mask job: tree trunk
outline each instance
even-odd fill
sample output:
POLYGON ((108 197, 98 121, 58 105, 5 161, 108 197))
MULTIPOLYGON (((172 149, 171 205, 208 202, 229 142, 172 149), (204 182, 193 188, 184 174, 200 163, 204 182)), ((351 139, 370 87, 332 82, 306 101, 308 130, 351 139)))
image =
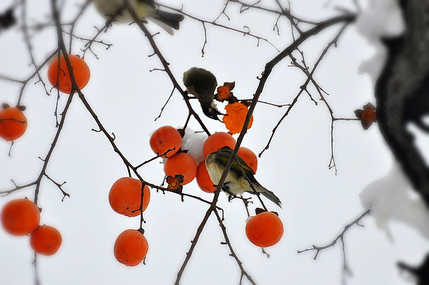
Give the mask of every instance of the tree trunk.
POLYGON ((429 0, 403 0, 399 2, 402 9, 406 27, 404 34, 399 38, 384 39, 388 52, 387 62, 376 84, 375 95, 377 102, 377 114, 380 131, 411 183, 425 201, 429 207, 429 170, 421 154, 414 144, 413 136, 406 129, 407 123, 414 122, 425 131, 429 133, 429 128, 425 127, 421 120, 422 116, 429 114, 429 0))

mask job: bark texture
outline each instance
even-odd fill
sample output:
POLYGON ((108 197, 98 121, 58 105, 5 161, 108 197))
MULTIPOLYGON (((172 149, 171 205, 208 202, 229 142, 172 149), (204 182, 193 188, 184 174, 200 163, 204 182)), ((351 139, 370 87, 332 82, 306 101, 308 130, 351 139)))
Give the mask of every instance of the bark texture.
POLYGON ((421 121, 422 116, 429 115, 429 0, 402 0, 400 3, 405 21, 406 29, 403 35, 399 38, 384 39, 385 44, 388 50, 388 56, 386 64, 376 84, 375 95, 377 102, 377 114, 380 130, 391 150, 412 184, 422 197, 429 207, 429 170, 421 154, 414 144, 413 136, 406 129, 407 122, 414 122, 424 131, 429 132, 429 128, 421 121))

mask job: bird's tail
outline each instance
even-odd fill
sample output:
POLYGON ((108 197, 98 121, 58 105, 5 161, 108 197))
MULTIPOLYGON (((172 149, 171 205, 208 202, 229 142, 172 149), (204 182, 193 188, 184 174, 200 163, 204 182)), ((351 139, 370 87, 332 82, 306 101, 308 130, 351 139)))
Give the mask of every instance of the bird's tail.
POLYGON ((184 16, 180 14, 176 13, 166 12, 168 11, 157 10, 157 16, 159 16, 154 18, 166 24, 174 29, 178 30, 180 22, 184 19, 184 16))
POLYGON ((179 30, 179 23, 184 19, 183 15, 159 10, 158 9, 156 13, 157 15, 155 16, 150 18, 150 20, 157 24, 171 35, 175 34, 174 33, 173 29, 179 30))
POLYGON ((179 30, 179 24, 184 18, 184 16, 180 14, 159 10, 154 11, 154 8, 150 7, 147 5, 139 5, 136 11, 140 18, 145 18, 149 19, 156 24, 162 28, 170 34, 173 35, 174 33, 173 29, 179 30))
POLYGON ((270 200, 281 208, 282 208, 280 199, 271 191, 260 185, 253 185, 256 186, 256 190, 270 200))

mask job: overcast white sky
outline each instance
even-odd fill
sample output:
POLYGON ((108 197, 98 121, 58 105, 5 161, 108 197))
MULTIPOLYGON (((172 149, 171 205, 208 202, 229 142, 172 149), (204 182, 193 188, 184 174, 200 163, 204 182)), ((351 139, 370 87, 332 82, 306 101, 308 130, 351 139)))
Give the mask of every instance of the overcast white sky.
MULTIPOLYGON (((342 284, 342 251, 339 243, 333 248, 321 252, 316 262, 312 252, 297 255, 297 250, 330 243, 346 225, 364 212, 358 195, 368 183, 387 174, 392 166, 392 157, 375 125, 365 132, 358 121, 335 122, 334 149, 338 172, 328 169, 330 157, 330 115, 313 87, 309 91, 318 102, 317 107, 305 93, 279 128, 269 149, 260 158, 256 178, 282 200, 283 210, 267 202, 271 210, 277 211, 285 226, 285 235, 277 245, 267 249, 269 258, 247 240, 244 231, 246 212, 240 201, 227 202, 227 195, 221 195, 218 205, 225 210, 225 222, 233 247, 245 268, 258 284, 342 284)), ((207 209, 207 205, 191 199, 181 202, 178 195, 152 191, 150 204, 145 213, 145 227, 149 248, 146 264, 130 268, 118 263, 113 257, 113 244, 118 234, 128 228, 138 228, 139 219, 120 216, 111 210, 107 199, 110 186, 119 178, 127 175, 126 169, 103 134, 91 131, 97 127, 77 96, 69 111, 64 129, 47 170, 48 174, 58 182, 68 182, 62 187, 72 196, 61 202, 61 192, 46 179, 42 183, 39 206, 43 208, 41 222, 57 227, 63 235, 63 245, 57 254, 51 257, 38 257, 41 284, 172 284, 198 226, 207 209)), ((162 125, 183 126, 187 115, 186 107, 179 93, 174 94, 159 120, 154 121, 172 90, 172 86, 166 74, 152 69, 162 67, 145 37, 136 25, 116 25, 99 39, 114 46, 107 50, 104 45, 93 45, 97 58, 89 52, 84 56, 92 72, 90 83, 82 91, 107 130, 116 136, 116 144, 132 163, 138 164, 154 156, 148 144, 150 133, 162 125)), ((206 25, 208 40, 204 57, 200 57, 204 36, 202 24, 186 17, 179 31, 172 37, 153 24, 147 26, 153 32, 161 32, 155 38, 179 83, 185 70, 193 66, 206 68, 215 74, 219 83, 236 81, 234 93, 240 99, 251 98, 266 62, 278 54, 275 48, 266 43, 241 34, 206 25)), ((429 249, 429 243, 413 229, 395 222, 389 225, 390 239, 385 231, 377 229, 373 217, 367 217, 361 222, 365 227, 354 227, 345 236, 347 262, 354 275, 347 278, 347 284, 411 284, 395 265, 398 260, 418 265, 429 249)), ((27 105, 28 131, 12 148, 12 157, 7 157, 10 143, 0 142, 0 191, 12 188, 11 178, 19 185, 31 182, 38 176, 42 163, 38 157, 45 157, 56 131, 54 112, 57 93, 47 96, 41 84, 34 80, 25 88, 22 104, 27 105)), ((354 117, 354 111, 369 102, 375 103, 372 83, 368 75, 357 75, 360 64, 374 54, 375 50, 351 25, 343 34, 336 49, 330 50, 314 76, 318 82, 330 95, 326 97, 336 117, 354 117)), ((211 216, 182 279, 182 284, 238 284, 240 271, 225 245, 219 244, 224 240, 215 218, 211 216)), ((28 237, 13 237, 0 230, 0 284, 33 284, 33 253, 28 244, 28 237)), ((280 50, 291 43, 290 26, 284 19, 279 22, 280 36, 272 30, 277 18, 267 13, 254 11, 238 14, 240 7, 232 5, 227 13, 231 20, 221 17, 221 23, 241 29, 243 25, 249 26, 252 32, 268 39, 280 50)), ((0 34, 0 74, 23 80, 33 72, 21 31, 15 27, 0 34)), ((282 105, 290 103, 306 79, 300 70, 290 67, 290 60, 286 59, 275 68, 260 99, 282 105)), ((287 109, 260 104, 255 109, 253 125, 242 144, 258 154, 266 146, 273 127, 287 109)), ((297 16, 316 21, 335 15, 334 6, 340 6, 354 11, 353 1, 291 0, 292 10, 297 16)), ((212 21, 222 11, 223 1, 191 0, 177 2, 171 0, 162 2, 182 9, 186 12, 212 21)), ((36 62, 41 63, 56 47, 55 28, 48 28, 30 37, 36 62)), ((312 67, 326 44, 334 38, 341 26, 337 26, 320 34, 302 45, 307 64, 312 67)), ((92 5, 85 12, 74 31, 77 36, 91 38, 105 22, 92 5)), ((50 16, 49 1, 28 1, 28 25, 48 21, 50 16)), ((0 103, 15 104, 21 86, 0 79, 0 103)), ((163 177, 163 166, 157 161, 139 169, 142 177, 150 182, 161 184, 163 177)), ((64 22, 74 18, 81 0, 66 0, 64 22)), ((29 188, 0 199, 0 207, 9 200, 24 197, 34 198, 34 188, 29 188)), ((193 181, 183 191, 211 200, 211 195, 201 191, 193 181)), ((224 125, 204 117, 204 122, 211 132, 225 131, 224 125)), ((81 55, 85 42, 74 38, 72 53, 81 55)), ((15 1, 5 0, 0 3, 0 13, 15 1)), ((59 106, 61 111, 68 96, 61 95, 59 106)), ((45 67, 41 73, 49 89, 45 67)), ((191 128, 201 130, 195 121, 191 121, 191 128)), ((196 110, 202 114, 197 102, 193 102, 196 110)), ((262 1, 261 5, 272 5, 271 1, 262 1)))

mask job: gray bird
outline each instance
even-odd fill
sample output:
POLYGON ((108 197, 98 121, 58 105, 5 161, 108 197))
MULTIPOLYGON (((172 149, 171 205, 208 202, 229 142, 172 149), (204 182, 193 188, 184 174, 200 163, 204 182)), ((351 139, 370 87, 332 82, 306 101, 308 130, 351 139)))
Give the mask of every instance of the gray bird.
MULTIPOLYGON (((156 6, 154 0, 129 0, 130 5, 135 11, 138 17, 146 23, 148 19, 155 23, 173 36, 174 32, 173 29, 179 30, 179 23, 184 19, 183 15, 160 10, 156 6)), ((107 20, 111 20, 115 16, 114 20, 119 22, 128 23, 133 21, 131 14, 125 9, 123 0, 92 0, 98 12, 107 20)))
POLYGON ((183 81, 189 93, 195 95, 197 98, 205 115, 210 118, 215 120, 219 120, 218 115, 224 115, 220 113, 213 102, 215 90, 217 85, 216 77, 210 72, 204 69, 200 68, 193 67, 185 72, 183 76, 183 81))
MULTIPOLYGON (((271 191, 262 186, 254 177, 254 172, 242 158, 237 155, 237 159, 233 161, 231 168, 224 182, 225 189, 224 190, 231 195, 241 194, 245 192, 248 192, 252 194, 256 194, 255 191, 263 195, 281 208, 281 200, 271 191), (243 170, 247 178, 247 180, 243 174, 243 170), (250 186, 249 181, 252 185, 254 189, 250 186)), ((219 182, 221 177, 227 163, 233 151, 228 147, 223 147, 217 151, 209 154, 205 161, 207 170, 212 181, 216 186, 219 182)))

